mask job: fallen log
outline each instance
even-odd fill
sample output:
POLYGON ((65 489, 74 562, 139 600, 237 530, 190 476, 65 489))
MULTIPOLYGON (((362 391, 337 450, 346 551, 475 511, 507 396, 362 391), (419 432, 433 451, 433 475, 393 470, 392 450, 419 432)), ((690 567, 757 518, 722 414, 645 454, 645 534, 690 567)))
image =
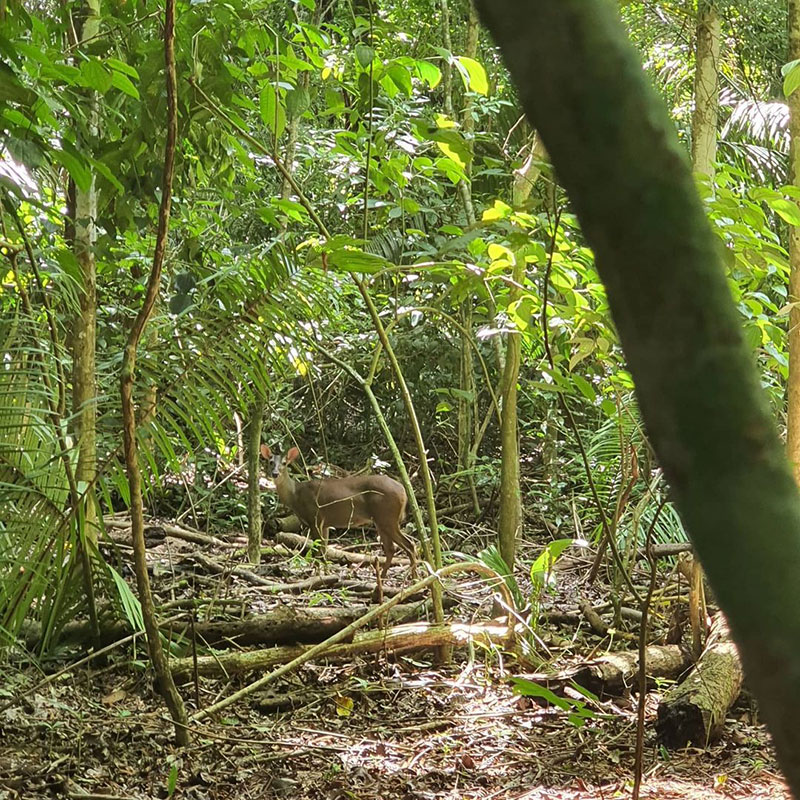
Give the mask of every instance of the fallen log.
MULTIPOLYGON (((455 647, 465 647, 471 642, 502 647, 508 643, 510 632, 508 626, 496 623, 438 625, 427 623, 413 623, 386 630, 379 630, 356 634, 352 642, 331 645, 320 658, 330 661, 349 661, 360 655, 383 652, 395 654, 432 649, 445 645, 455 647)), ((268 670, 278 665, 290 662, 311 648, 303 646, 283 646, 267 649, 199 657, 197 661, 197 674, 206 677, 223 677, 242 674, 256 670, 268 670)), ((184 680, 193 675, 194 663, 192 658, 171 659, 170 664, 175 679, 184 680)))
MULTIPOLYGON (((300 607, 280 606, 265 614, 244 618, 203 621, 196 621, 194 625, 195 635, 201 646, 216 645, 225 642, 239 646, 262 645, 309 644, 323 641, 369 611, 369 605, 353 605, 346 608, 300 607)), ((113 620, 101 626, 99 641, 93 642, 91 627, 87 620, 67 623, 58 641, 72 645, 88 645, 92 643, 105 646, 129 636, 133 630, 125 620, 113 620)), ((391 624, 402 624, 425 616, 428 610, 428 601, 396 605, 386 613, 391 624)), ((189 637, 189 620, 182 617, 160 623, 160 631, 174 640, 176 634, 189 637)), ((38 645, 41 635, 40 625, 26 626, 24 642, 31 651, 38 645)))
MULTIPOLYGON (((570 679, 596 694, 620 694, 637 684, 639 672, 639 651, 631 650, 607 654, 583 665, 571 672, 570 679)), ((646 648, 646 667, 648 682, 653 682, 657 679, 675 679, 691 664, 688 655, 678 645, 651 645, 646 648)))
MULTIPOLYGON (((362 605, 343 608, 303 607, 299 608, 280 606, 269 613, 243 619, 200 622, 195 623, 195 633, 200 643, 207 645, 230 643, 238 646, 307 644, 320 642, 346 627, 369 611, 369 606, 362 605)), ((426 603, 398 604, 387 612, 388 619, 394 624, 406 623, 424 616, 426 603)), ((185 623, 172 623, 172 629, 178 626, 184 627, 185 623)))
MULTIPOLYGON (((518 677, 540 684, 557 693, 561 694, 574 683, 599 696, 622 695, 638 683, 639 657, 637 650, 627 650, 608 654, 588 662, 564 669, 557 673, 522 673, 518 677)), ((654 684, 657 679, 675 679, 690 665, 689 655, 676 645, 652 645, 647 648, 647 672, 648 682, 654 684)))
POLYGON ((667 692, 659 705, 657 716, 656 730, 660 743, 670 749, 682 748, 691 743, 698 747, 705 747, 721 734, 728 709, 733 705, 740 692, 743 679, 743 671, 736 647, 731 639, 726 620, 719 613, 714 621, 706 647, 696 665, 684 681, 667 692))

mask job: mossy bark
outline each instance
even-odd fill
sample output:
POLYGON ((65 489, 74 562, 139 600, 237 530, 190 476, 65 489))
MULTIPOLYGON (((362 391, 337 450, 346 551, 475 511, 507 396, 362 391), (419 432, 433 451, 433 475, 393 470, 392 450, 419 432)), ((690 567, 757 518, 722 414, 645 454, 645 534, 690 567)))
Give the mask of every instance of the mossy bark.
POLYGON ((742 322, 733 304, 720 257, 720 247, 703 213, 686 157, 664 105, 648 83, 637 55, 627 40, 615 6, 606 0, 479 1, 479 9, 500 45, 532 124, 538 129, 562 183, 568 191, 595 256, 635 384, 645 422, 679 510, 738 643, 747 675, 774 737, 781 766, 795 792, 800 792, 800 659, 800 500, 755 369, 755 360, 742 335, 742 322))

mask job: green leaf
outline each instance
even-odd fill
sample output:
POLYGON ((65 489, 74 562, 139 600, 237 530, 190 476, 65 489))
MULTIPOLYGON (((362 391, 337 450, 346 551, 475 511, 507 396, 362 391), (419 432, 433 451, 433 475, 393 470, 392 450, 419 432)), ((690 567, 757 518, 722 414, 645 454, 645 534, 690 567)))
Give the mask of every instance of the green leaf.
POLYGON ((572 545, 572 539, 561 539, 552 541, 547 545, 535 560, 531 566, 530 572, 532 581, 540 581, 543 574, 550 572, 558 559, 568 547, 572 545))
POLYGON ((111 69, 122 73, 138 81, 139 79, 139 74, 135 68, 128 64, 116 58, 106 58, 106 63, 111 69))
POLYGON ((421 60, 417 60, 415 63, 416 70, 421 80, 428 84, 429 88, 433 89, 440 83, 442 75, 441 70, 434 64, 430 62, 421 60))
POLYGON ((107 165, 101 161, 96 160, 92 160, 92 164, 97 172, 117 189, 118 192, 122 193, 125 191, 122 184, 107 165))
POLYGON ((111 73, 102 65, 98 59, 92 58, 82 63, 80 69, 82 81, 86 87, 93 89, 101 94, 104 94, 112 87, 113 75, 118 73, 111 73))
POLYGON ((169 304, 170 313, 176 316, 178 316, 191 307, 194 302, 192 297, 187 294, 176 294, 171 297, 169 304))
POLYGON ((452 128, 428 126, 418 122, 414 127, 419 138, 434 141, 444 153, 462 168, 471 162, 472 155, 468 146, 460 133, 452 128))
POLYGON ((450 179, 453 184, 457 184, 462 180, 467 181, 468 179, 464 170, 460 168, 458 164, 451 159, 444 157, 436 160, 436 166, 450 179))
POLYGON ((275 207, 287 215, 289 218, 299 222, 305 222, 308 218, 308 214, 304 206, 297 202, 289 199, 279 198, 272 198, 270 202, 275 207))
POLYGON ((81 268, 72 250, 64 248, 59 248, 56 252, 56 258, 63 272, 67 275, 79 286, 83 284, 83 276, 81 268))
POLYGON ((587 337, 577 339, 577 348, 573 355, 569 358, 569 368, 571 372, 576 365, 589 356, 596 350, 596 342, 592 339, 587 337))
POLYGON ((36 101, 36 96, 33 92, 22 85, 11 70, 4 64, 0 61, 0 102, 4 101, 17 103, 27 106, 31 105, 36 101))
POLYGON ((767 200, 767 205, 786 222, 791 225, 800 225, 800 209, 796 203, 782 198, 767 200))
POLYGON ((354 273, 373 274, 391 265, 386 259, 376 255, 357 250, 345 249, 328 251, 327 258, 328 266, 343 272, 354 273))
POLYGON ((367 69, 373 61, 375 57, 375 52, 373 48, 364 44, 357 44, 354 49, 355 55, 358 62, 362 68, 367 69))
POLYGON ((394 63, 388 67, 387 72, 389 77, 398 89, 408 97, 412 96, 412 84, 411 77, 407 69, 398 63, 394 63))
POLYGON ((571 710, 572 705, 570 701, 557 695, 549 689, 534 682, 527 679, 512 677, 513 692, 520 695, 541 698, 551 705, 558 707, 565 711, 571 710))
POLYGON ((572 375, 572 380, 586 399, 593 403, 596 399, 596 394, 593 387, 586 379, 579 375, 572 375))
POLYGON ((175 791, 177 784, 178 770, 177 766, 174 762, 170 769, 167 785, 167 794, 168 798, 172 797, 175 791))
POLYGON ((783 91, 786 98, 789 98, 792 93, 800 87, 800 61, 794 61, 784 67, 791 67, 784 72, 783 91))
POLYGON ((301 115, 310 105, 310 100, 308 90, 304 87, 298 87, 287 92, 286 99, 286 109, 290 117, 295 117, 301 115))
POLYGON ((276 138, 280 137, 284 130, 286 125, 286 110, 284 106, 280 101, 279 96, 274 86, 269 85, 262 90, 259 97, 259 108, 262 120, 269 129, 275 134, 276 138))
POLYGON ((464 56, 457 56, 455 61, 464 82, 466 88, 479 94, 484 95, 488 94, 489 85, 485 70, 481 64, 475 60, 464 56))
POLYGON ((111 74, 111 80, 112 86, 133 98, 137 100, 141 98, 137 89, 126 75, 118 71, 114 70, 111 74))
POLYGON ((51 151, 55 161, 63 166, 69 173, 75 182, 76 186, 82 191, 87 191, 91 184, 91 173, 81 158, 76 154, 62 150, 55 149, 51 151))

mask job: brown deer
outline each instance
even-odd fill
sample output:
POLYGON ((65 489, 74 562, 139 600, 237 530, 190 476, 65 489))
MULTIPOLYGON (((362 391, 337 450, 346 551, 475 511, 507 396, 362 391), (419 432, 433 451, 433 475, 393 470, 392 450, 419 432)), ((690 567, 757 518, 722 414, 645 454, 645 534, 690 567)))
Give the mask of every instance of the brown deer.
POLYGON ((400 523, 404 516, 407 499, 404 487, 397 481, 385 475, 377 474, 296 482, 289 474, 289 466, 299 455, 299 448, 293 447, 283 457, 273 453, 267 445, 261 445, 261 456, 270 461, 278 497, 281 503, 291 509, 319 540, 327 547, 330 528, 344 529, 374 524, 379 536, 385 558, 382 574, 384 578, 391 564, 396 544, 408 554, 413 574, 416 567, 416 549, 414 544, 400 529, 400 523))

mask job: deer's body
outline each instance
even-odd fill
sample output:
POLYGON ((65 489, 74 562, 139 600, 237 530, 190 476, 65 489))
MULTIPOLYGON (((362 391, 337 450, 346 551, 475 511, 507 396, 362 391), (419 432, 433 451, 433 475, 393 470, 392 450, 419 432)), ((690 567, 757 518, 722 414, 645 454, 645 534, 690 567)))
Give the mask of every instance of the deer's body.
POLYGON ((322 543, 327 546, 330 528, 344 529, 374 524, 380 539, 385 558, 382 572, 385 577, 392 560, 396 544, 408 554, 413 570, 416 563, 416 550, 414 544, 399 528, 404 517, 407 498, 404 487, 398 481, 380 474, 302 481, 295 481, 289 473, 288 466, 299 454, 298 448, 292 448, 283 458, 273 455, 268 447, 262 445, 262 455, 272 460, 276 489, 281 503, 291 509, 322 543))

